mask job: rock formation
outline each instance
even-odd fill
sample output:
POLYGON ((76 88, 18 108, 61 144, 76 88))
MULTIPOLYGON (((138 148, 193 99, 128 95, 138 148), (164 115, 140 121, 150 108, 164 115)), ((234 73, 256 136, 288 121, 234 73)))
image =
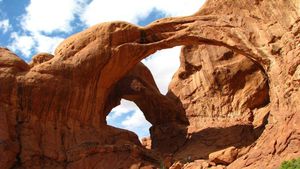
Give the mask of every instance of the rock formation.
POLYGON ((29 66, 6 48, 0 48, 0 168, 100 168, 155 168, 162 165, 169 166, 174 162, 173 168, 189 168, 196 166, 230 168, 277 168, 282 161, 300 156, 300 104, 300 0, 257 0, 225 1, 208 0, 202 8, 193 16, 160 19, 145 27, 140 27, 124 22, 115 22, 96 25, 68 38, 57 47, 53 56, 49 54, 38 54, 29 66), (134 133, 106 125, 106 117, 112 108, 119 104, 121 98, 134 101, 144 113, 147 120, 153 124, 151 130, 152 150, 148 150, 143 147, 134 133), (156 51, 184 44, 181 54, 181 65, 170 85, 170 90, 166 96, 160 94, 148 69, 139 62, 156 51), (205 161, 217 153, 219 159, 226 158, 220 154, 230 154, 230 159, 220 165, 205 161), (235 154, 226 153, 231 146, 235 154))

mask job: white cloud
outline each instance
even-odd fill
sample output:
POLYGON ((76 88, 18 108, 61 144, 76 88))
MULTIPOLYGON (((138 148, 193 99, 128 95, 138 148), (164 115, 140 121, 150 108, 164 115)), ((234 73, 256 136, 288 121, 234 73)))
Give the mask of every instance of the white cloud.
POLYGON ((58 44, 64 40, 64 38, 56 37, 51 37, 47 36, 37 33, 33 36, 33 37, 36 42, 35 50, 39 53, 39 52, 43 52, 54 53, 55 48, 59 45, 58 44))
POLYGON ((198 10, 200 6, 202 6, 205 0, 162 0, 164 1, 158 0, 150 0, 152 1, 147 0, 141 1, 143 0, 125 0, 127 1, 119 0, 110 0, 106 1, 100 0, 93 0, 85 9, 81 18, 86 24, 90 26, 102 22, 120 20, 129 22, 137 24, 138 20, 147 17, 152 10, 156 9, 164 13, 168 16, 179 16, 190 15, 194 13, 198 10))
POLYGON ((12 50, 16 51, 20 51, 26 58, 30 58, 30 57, 34 51, 36 53, 43 52, 53 53, 56 47, 64 38, 56 36, 48 36, 44 33, 50 33, 61 32, 68 33, 72 31, 71 22, 75 19, 75 15, 79 15, 84 5, 86 0, 31 0, 29 4, 26 8, 26 13, 20 18, 22 19, 21 24, 22 28, 25 33, 12 33, 11 37, 13 40, 11 44, 9 45, 12 50))
POLYGON ((135 111, 137 107, 133 102, 122 99, 120 105, 112 109, 110 114, 108 118, 115 119, 121 116, 130 112, 131 111, 135 111))
POLYGON ((143 113, 133 102, 122 99, 120 105, 114 108, 111 112, 107 117, 107 121, 109 125, 111 125, 133 131, 134 132, 138 135, 140 139, 143 137, 149 136, 149 129, 151 125, 145 118, 143 113), (124 118, 120 121, 118 121, 118 117, 119 118, 124 118), (121 116, 126 116, 124 117, 126 118, 122 117, 121 116))
POLYGON ((148 128, 152 125, 145 119, 143 112, 137 108, 131 116, 126 117, 124 121, 121 123, 123 127, 129 130, 134 130, 132 131, 140 129, 146 130, 144 129, 150 129, 148 128))
POLYGON ((14 51, 18 51, 22 53, 25 57, 29 59, 32 55, 32 53, 33 49, 36 53, 44 52, 51 53, 53 54, 56 47, 59 43, 63 41, 63 38, 57 37, 52 37, 46 36, 40 33, 35 33, 32 35, 19 35, 18 33, 14 32, 11 35, 11 39, 13 39, 12 43, 9 46, 10 49, 14 51))
POLYGON ((180 63, 179 58, 181 47, 180 46, 169 49, 162 50, 155 53, 142 61, 150 70, 153 76, 156 83, 162 94, 166 94, 168 90, 168 86, 174 74, 179 67, 180 63))
POLYGON ((68 32, 72 30, 71 21, 75 19, 75 14, 79 14, 81 10, 81 5, 84 5, 84 1, 82 0, 31 0, 29 5, 26 8, 26 13, 23 17, 21 24, 25 30, 32 32, 45 32, 50 33, 54 31, 68 32))
POLYGON ((35 45, 35 43, 34 39, 30 36, 23 35, 19 35, 15 32, 11 34, 11 38, 15 40, 13 42, 9 47, 10 49, 14 51, 18 51, 25 55, 26 58, 29 58, 31 53, 31 51, 35 45))
POLYGON ((190 15, 198 11, 203 4, 204 4, 205 0, 162 0, 164 1, 158 0, 156 0, 154 1, 155 5, 154 6, 158 9, 165 12, 167 15, 172 16, 183 16, 190 15))
POLYGON ((101 22, 121 20, 124 21, 132 22, 133 23, 137 23, 139 17, 146 17, 148 13, 150 13, 152 8, 151 1, 131 0, 110 0, 106 1, 98 0, 93 0, 86 8, 81 18, 88 26, 93 25, 101 22))
POLYGON ((9 20, 7 19, 0 21, 0 31, 3 31, 1 32, 6 33, 9 29, 10 27, 9 20))

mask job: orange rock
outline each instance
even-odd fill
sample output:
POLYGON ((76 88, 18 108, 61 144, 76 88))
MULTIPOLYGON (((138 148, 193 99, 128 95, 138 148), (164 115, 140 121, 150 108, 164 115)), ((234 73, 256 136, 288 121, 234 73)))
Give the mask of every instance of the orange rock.
POLYGON ((151 138, 150 137, 146 137, 141 140, 143 146, 147 149, 151 149, 151 138))
POLYGON ((209 160, 217 164, 220 164, 227 165, 231 163, 237 158, 238 152, 237 148, 233 147, 229 147, 223 150, 220 150, 216 152, 214 152, 210 154, 209 155, 209 160))
POLYGON ((102 168, 158 167, 160 158, 156 152, 144 149, 135 134, 126 130, 114 128, 106 124, 106 116, 114 106, 118 105, 121 98, 132 100, 140 107, 148 121, 152 123, 151 134, 152 148, 162 154, 174 153, 174 160, 180 160, 189 156, 191 160, 207 158, 208 154, 234 145, 237 149, 245 148, 244 153, 226 168, 277 168, 282 161, 299 156, 300 132, 299 78, 300 40, 299 4, 297 0, 283 1, 272 0, 264 1, 243 0, 239 1, 226 0, 222 1, 208 0, 202 8, 193 16, 160 19, 143 28, 124 22, 115 22, 96 25, 68 38, 57 47, 53 58, 44 58, 31 68, 14 54, 5 48, 0 49, 0 168, 102 168), (181 56, 181 65, 170 86, 170 90, 166 96, 159 93, 151 75, 145 67, 139 64, 141 60, 158 50, 172 47, 185 44, 181 56), (260 116, 256 114, 263 111, 269 105, 269 113, 260 116))
POLYGON ((182 163, 178 162, 174 163, 170 168, 171 169, 182 169, 183 165, 182 163))
POLYGON ((32 67, 36 65, 39 64, 40 64, 49 60, 53 58, 54 56, 52 54, 46 53, 39 53, 32 57, 32 61, 28 64, 32 67))

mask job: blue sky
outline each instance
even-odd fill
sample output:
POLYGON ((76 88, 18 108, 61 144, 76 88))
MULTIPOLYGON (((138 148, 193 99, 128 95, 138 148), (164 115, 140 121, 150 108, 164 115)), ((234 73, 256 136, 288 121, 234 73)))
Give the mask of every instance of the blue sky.
MULTIPOLYGON (((71 35, 95 24, 103 22, 120 20, 125 21, 142 26, 146 25, 157 19, 172 16, 183 16, 192 14, 197 11, 204 2, 204 0, 128 0, 32 0, 0 0, 0 46, 6 46, 27 62, 31 61, 32 56, 40 52, 44 52, 53 53, 57 45, 67 37, 71 35)), ((176 47, 171 49, 159 51, 143 62, 151 71, 160 90, 164 95, 167 91, 167 88, 172 76, 179 66, 179 57, 180 47, 176 47), (165 66, 166 61, 169 66, 165 66)), ((112 111, 107 118, 108 123, 115 126, 128 129, 137 133, 140 138, 149 135, 149 131, 150 123, 146 121, 141 111, 136 107, 134 103, 122 100, 122 104, 114 109, 112 111)))

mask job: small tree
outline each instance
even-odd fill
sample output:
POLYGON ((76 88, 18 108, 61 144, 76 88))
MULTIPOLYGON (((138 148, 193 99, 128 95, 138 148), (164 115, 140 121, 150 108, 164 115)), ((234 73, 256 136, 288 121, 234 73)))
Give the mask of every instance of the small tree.
POLYGON ((289 161, 285 161, 281 164, 280 169, 300 169, 300 157, 297 159, 293 159, 289 161))

